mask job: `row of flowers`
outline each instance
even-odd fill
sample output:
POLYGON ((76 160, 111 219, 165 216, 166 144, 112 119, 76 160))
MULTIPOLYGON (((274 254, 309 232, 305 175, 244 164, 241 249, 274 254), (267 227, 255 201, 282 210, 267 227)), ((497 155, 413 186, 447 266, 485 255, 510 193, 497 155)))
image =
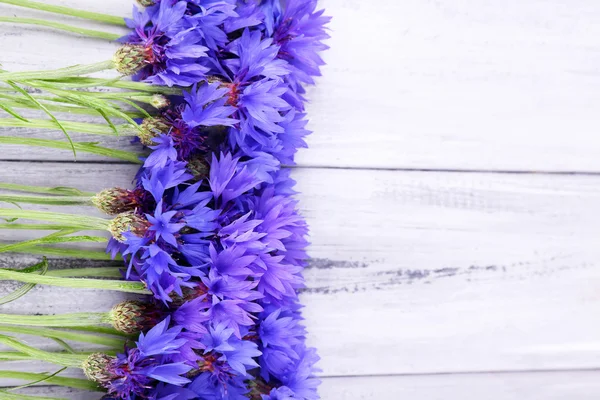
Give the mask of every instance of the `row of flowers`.
POLYGON ((123 278, 141 283, 152 294, 151 299, 121 303, 109 314, 114 326, 124 333, 140 336, 128 341, 124 351, 112 356, 107 352, 96 352, 86 357, 82 364, 85 374, 108 392, 107 399, 280 399, 317 399, 316 350, 306 346, 298 293, 304 284, 302 273, 308 258, 306 251, 308 227, 298 212, 293 181, 289 175, 297 148, 305 147, 306 125, 304 85, 312 83, 324 62, 317 53, 327 47, 321 42, 328 37, 324 27, 329 20, 312 0, 263 1, 209 0, 147 2, 125 22, 131 30, 111 64, 120 72, 150 85, 185 88, 180 95, 174 91, 161 98, 158 112, 137 120, 136 140, 151 150, 134 180, 134 189, 111 188, 98 193, 91 201, 104 212, 115 216, 106 227, 112 233, 107 252, 124 260, 123 278))

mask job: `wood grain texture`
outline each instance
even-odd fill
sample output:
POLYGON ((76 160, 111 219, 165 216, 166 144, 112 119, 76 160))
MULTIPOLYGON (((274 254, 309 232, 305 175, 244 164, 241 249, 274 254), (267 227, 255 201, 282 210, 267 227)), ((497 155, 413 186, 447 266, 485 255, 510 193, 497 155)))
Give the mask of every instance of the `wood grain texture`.
MULTIPOLYGON (((307 288, 302 295, 311 344, 319 348, 324 376, 344 376, 418 373, 546 370, 561 369, 600 368, 600 321, 593 317, 599 308, 600 252, 595 242, 600 232, 600 176, 582 176, 374 171, 301 168, 293 171, 298 183, 300 207, 311 227, 311 265, 306 271, 307 288)), ((0 171, 19 169, 2 180, 42 185, 49 175, 61 185, 78 185, 83 190, 95 190, 114 184, 126 185, 134 170, 134 166, 1 162, 0 171)), ((23 300, 1 307, 9 312, 66 312, 107 307, 112 294, 86 296, 86 305, 75 301, 76 293, 63 289, 39 288, 23 300)), ((34 259, 5 259, 12 266, 34 259)))
MULTIPOLYGON (((600 391, 600 383, 597 371, 577 371, 575 372, 499 374, 451 375, 398 377, 400 376, 335 378, 325 378, 320 388, 321 397, 326 400, 396 400, 400 399, 421 400, 446 400, 450 399, 473 400, 568 400, 596 400, 600 391)), ((53 395, 64 396, 74 400, 96 400, 100 398, 88 393, 79 393, 73 390, 51 388, 53 395)), ((22 393, 30 394, 49 395, 49 388, 30 388, 22 393)))
MULTIPOLYGON (((355 0, 322 0, 321 4, 332 16, 330 50, 323 55, 328 63, 316 87, 309 90, 311 128, 316 132, 308 139, 311 150, 298 154, 299 166, 318 166, 430 169, 556 171, 600 171, 597 109, 600 105, 600 53, 596 38, 600 33, 600 12, 594 0, 576 0, 566 3, 559 0, 509 0, 505 2, 462 0, 450 4, 434 0, 423 0, 363 2, 355 0)), ((117 44, 29 27, 16 27, 4 24, 0 28, 0 37, 5 38, 1 60, 5 68, 14 70, 48 68, 108 59, 117 44)), ((125 16, 131 12, 128 1, 52 0, 52 2, 125 16)), ((13 149, 2 155, 2 159, 30 159, 34 153, 13 149)), ((0 13, 39 17, 40 13, 1 6, 0 13)), ((69 153, 40 153, 43 157, 71 159, 69 153)))

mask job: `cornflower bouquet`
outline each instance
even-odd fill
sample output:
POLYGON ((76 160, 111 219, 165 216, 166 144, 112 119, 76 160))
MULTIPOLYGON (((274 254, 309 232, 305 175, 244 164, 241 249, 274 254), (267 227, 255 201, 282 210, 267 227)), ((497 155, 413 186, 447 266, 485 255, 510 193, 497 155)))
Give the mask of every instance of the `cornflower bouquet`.
MULTIPOLYGON (((0 143, 72 150, 74 154, 85 152, 141 164, 131 189, 113 187, 93 194, 66 187, 42 187, 0 183, 2 229, 45 231, 38 239, 3 244, 0 250, 44 256, 39 263, 23 269, 0 268, 0 279, 22 282, 18 289, 0 298, 0 305, 20 298, 36 285, 102 289, 135 294, 138 298, 122 302, 104 313, 44 315, 0 314, 0 342, 13 350, 0 352, 0 360, 35 360, 58 365, 56 373, 0 372, 0 377, 56 385, 106 392, 104 399, 250 399, 255 400, 318 399, 317 352, 306 345, 297 291, 303 287, 302 271, 307 262, 307 224, 298 212, 289 166, 307 134, 304 89, 320 72, 328 19, 312 0, 142 0, 129 19, 23 0, 0 0, 5 3, 131 28, 126 37, 30 18, 0 17, 0 21, 40 25, 97 38, 122 41, 121 47, 105 62, 46 71, 18 72, 0 71, 0 126, 59 130, 65 134, 65 141, 0 135, 0 143), (74 140, 75 133, 126 136, 139 145, 139 154, 74 140), (122 260, 122 267, 52 269, 46 256, 122 260), (111 217, 103 218, 60 212, 28 209, 27 205, 92 205, 111 217), (65 351, 49 351, 27 344, 20 336, 32 335, 56 340, 65 351), (91 235, 89 231, 109 231, 107 254, 68 246, 72 243, 107 241, 103 235, 91 235), (117 80, 89 77, 93 72, 115 69, 120 76, 117 80), (67 368, 80 368, 88 379, 59 376, 67 368), (81 122, 77 115, 98 117, 100 122, 81 122), (67 341, 82 343, 85 351, 73 350, 67 341)), ((41 398, 0 390, 0 399, 41 398)))

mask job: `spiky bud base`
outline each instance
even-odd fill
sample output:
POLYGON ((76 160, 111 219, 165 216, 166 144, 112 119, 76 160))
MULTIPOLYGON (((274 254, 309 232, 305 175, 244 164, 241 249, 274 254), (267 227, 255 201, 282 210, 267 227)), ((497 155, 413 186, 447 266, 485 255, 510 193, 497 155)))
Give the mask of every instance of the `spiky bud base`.
POLYGON ((92 203, 101 211, 109 215, 114 215, 135 210, 140 205, 138 197, 134 191, 117 187, 105 189, 92 197, 92 203))
POLYGON ((131 213, 124 213, 117 216, 109 222, 108 230, 117 241, 124 242, 125 240, 123 233, 130 231, 137 236, 142 237, 148 229, 149 225, 148 221, 141 216, 131 213))
POLYGON ((187 168, 197 181, 205 178, 209 175, 209 165, 207 161, 202 158, 195 157, 188 161, 187 168))
POLYGON ((147 51, 142 45, 126 44, 117 50, 113 58, 116 70, 120 73, 128 76, 133 75, 142 69, 148 63, 147 51))
POLYGON ((138 333, 152 328, 161 320, 163 316, 159 309, 154 304, 138 301, 125 301, 115 306, 110 312, 110 317, 113 327, 119 331, 129 334, 138 333))
POLYGON ((87 378, 102 385, 103 385, 111 381, 115 377, 109 372, 111 366, 116 358, 100 353, 93 353, 84 361, 82 367, 87 378))
POLYGON ((152 139, 156 137, 162 133, 166 133, 169 131, 170 127, 166 120, 162 118, 158 117, 148 117, 143 120, 141 124, 141 131, 137 134, 142 144, 146 146, 152 146, 156 145, 152 139))

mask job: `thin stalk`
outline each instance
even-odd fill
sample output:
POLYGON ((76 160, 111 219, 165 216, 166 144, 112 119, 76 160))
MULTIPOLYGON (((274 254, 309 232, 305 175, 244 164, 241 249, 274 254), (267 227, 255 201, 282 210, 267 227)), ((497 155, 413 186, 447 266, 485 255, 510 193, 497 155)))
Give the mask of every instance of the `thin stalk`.
POLYGON ((49 276, 60 277, 88 277, 117 278, 121 278, 122 276, 120 267, 100 267, 96 268, 78 268, 74 269, 70 268, 65 269, 49 271, 45 274, 49 276))
POLYGON ((110 321, 107 313, 76 313, 52 315, 22 315, 0 314, 0 324, 7 325, 22 325, 32 327, 61 328, 86 327, 100 325, 107 325, 110 321))
POLYGON ((67 354, 55 353, 42 350, 33 347, 25 344, 11 337, 3 335, 0 335, 0 344, 13 348, 15 350, 28 355, 38 360, 48 362, 67 367, 81 368, 82 364, 88 356, 79 354, 67 354))
POLYGON ((0 194, 0 201, 16 203, 36 204, 53 205, 93 205, 91 202, 91 197, 77 197, 55 196, 37 196, 15 195, 8 195, 0 194))
MULTIPOLYGON (((86 142, 73 143, 75 150, 113 158, 138 164, 142 164, 139 158, 143 154, 139 154, 121 150, 117 150, 99 146, 96 143, 86 142)), ((65 150, 72 150, 71 144, 56 140, 27 138, 4 136, 0 136, 0 144, 25 145, 29 146, 44 147, 65 150)))
POLYGON ((100 336, 77 332, 52 329, 41 327, 10 326, 4 325, 0 325, 0 331, 2 332, 22 334, 42 337, 56 339, 67 340, 76 342, 87 343, 110 347, 118 350, 123 348, 125 340, 100 336))
MULTIPOLYGON (((76 106, 68 106, 56 105, 46 101, 40 102, 49 110, 55 112, 72 114, 98 116, 97 110, 86 107, 76 106)), ((0 94, 0 98, 2 98, 2 105, 12 108, 17 108, 40 109, 37 105, 27 102, 26 99, 18 99, 11 96, 0 94)), ((140 112, 129 111, 124 113, 133 118, 143 118, 145 115, 140 112)))
POLYGON ((74 227, 66 225, 44 224, 24 224, 6 223, 4 224, 0 224, 0 229, 26 230, 59 230, 70 229, 74 227))
POLYGON ((49 376, 52 374, 46 373, 36 373, 4 370, 0 370, 0 379, 12 379, 28 381, 41 380, 45 383, 52 385, 60 386, 92 391, 99 390, 98 386, 94 383, 86 379, 62 377, 58 376, 49 376))
POLYGON ((71 16, 120 26, 126 26, 124 19, 120 17, 105 14, 74 9, 67 7, 46 4, 44 3, 28 0, 0 0, 0 3, 4 3, 22 7, 34 9, 47 12, 71 16))
POLYGON ((45 187, 24 185, 16 184, 4 183, 0 183, 0 189, 15 191, 34 193, 45 194, 49 194, 65 196, 92 196, 96 193, 88 192, 84 192, 79 190, 75 188, 65 187, 45 187))
MULTIPOLYGON (((0 127, 15 127, 41 129, 60 129, 60 125, 69 131, 89 134, 108 135, 114 135, 114 132, 111 128, 104 124, 100 124, 80 122, 61 121, 58 123, 52 120, 32 119, 25 121, 13 118, 0 118, 0 127)), ((132 129, 131 125, 127 124, 116 125, 119 134, 126 135, 135 136, 137 128, 132 129)))
POLYGON ((34 359, 31 356, 20 352, 12 351, 3 351, 1 352, 0 353, 0 361, 15 361, 30 360, 34 359))
POLYGON ((21 218, 31 220, 38 220, 50 222, 55 222, 59 224, 63 224, 72 228, 88 229, 93 230, 107 230, 109 224, 108 220, 102 218, 72 214, 61 213, 31 210, 0 208, 0 217, 13 218, 21 218))
MULTIPOLYGON (((100 251, 73 249, 62 248, 47 246, 24 246, 13 252, 20 253, 42 255, 58 257, 66 257, 78 259, 95 260, 109 261, 113 260, 110 254, 100 251)), ((114 260, 122 260, 122 256, 117 255, 114 260)))
POLYGON ((7 17, 0 17, 0 22, 4 22, 42 26, 48 27, 68 32, 79 34, 85 36, 114 41, 120 38, 123 35, 119 35, 101 31, 87 29, 46 20, 29 18, 7 17))
MULTIPOLYGON (((0 279, 9 280, 13 280, 25 283, 32 283, 53 286, 81 289, 92 289, 109 290, 139 294, 152 294, 147 290, 142 282, 138 282, 118 280, 90 279, 86 278, 69 278, 41 275, 36 275, 0 269, 0 279)), ((1 318, 0 323, 4 322, 1 318)))
POLYGON ((83 326, 79 327, 73 327, 63 328, 66 329, 78 331, 91 332, 101 334, 117 336, 134 340, 137 338, 132 335, 117 331, 117 330, 111 327, 105 326, 83 326))
POLYGON ((182 95, 182 89, 163 86, 155 86, 141 82, 137 82, 121 79, 123 78, 109 79, 86 77, 67 77, 69 78, 55 79, 49 79, 39 78, 41 80, 60 83, 60 86, 65 87, 73 87, 77 88, 90 87, 99 87, 99 86, 125 89, 137 91, 168 95, 182 95))
POLYGON ((70 243, 92 242, 93 243, 103 243, 107 242, 107 239, 103 237, 93 236, 67 236, 54 234, 50 234, 41 238, 18 242, 0 246, 0 253, 13 252, 23 248, 34 246, 47 244, 70 243))
POLYGON ((0 400, 69 400, 65 398, 64 398, 36 396, 26 395, 22 394, 12 393, 0 390, 0 400))
MULTIPOLYGON (((8 72, 0 73, 0 81, 14 81, 12 82, 27 80, 35 80, 54 79, 78 75, 84 75, 96 72, 113 69, 115 63, 111 60, 91 64, 77 65, 53 70, 45 71, 13 72, 8 72)), ((0 3, 6 1, 8 0, 0 0, 0 3)))

